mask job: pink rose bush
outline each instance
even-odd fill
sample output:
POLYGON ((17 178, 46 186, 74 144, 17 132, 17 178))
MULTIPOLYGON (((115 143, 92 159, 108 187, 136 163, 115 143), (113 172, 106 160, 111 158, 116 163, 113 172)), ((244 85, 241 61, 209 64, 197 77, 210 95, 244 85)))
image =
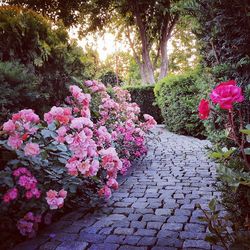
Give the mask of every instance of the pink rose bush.
POLYGON ((118 174, 125 174, 132 165, 133 160, 147 153, 146 141, 148 132, 157 124, 150 115, 144 115, 142 122, 139 118, 140 110, 137 104, 131 102, 129 92, 116 86, 108 93, 105 86, 97 81, 86 81, 82 88, 74 85, 69 88, 71 95, 67 97, 65 105, 52 107, 44 116, 43 121, 30 109, 25 109, 13 115, 10 120, 3 124, 1 133, 2 137, 1 146, 6 152, 12 152, 13 156, 5 164, 0 173, 1 202, 0 217, 8 218, 10 224, 14 222, 22 235, 30 237, 34 236, 40 223, 47 224, 49 211, 54 212, 70 204, 79 204, 84 203, 84 195, 85 185, 94 185, 98 195, 106 199, 112 197, 112 190, 116 190, 120 187, 117 181, 118 174))

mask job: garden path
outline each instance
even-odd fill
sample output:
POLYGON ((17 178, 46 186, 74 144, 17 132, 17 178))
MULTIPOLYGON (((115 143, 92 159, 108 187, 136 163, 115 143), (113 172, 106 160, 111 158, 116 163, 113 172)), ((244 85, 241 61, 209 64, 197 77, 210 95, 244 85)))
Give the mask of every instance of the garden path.
POLYGON ((68 214, 52 225, 34 239, 18 245, 15 249, 66 250, 82 250, 86 249, 95 250, 110 250, 117 249, 121 250, 146 249, 158 250, 171 249, 216 249, 204 240, 207 230, 206 225, 197 219, 202 213, 194 207, 196 203, 200 203, 203 207, 207 207, 208 201, 219 194, 212 187, 215 180, 215 164, 207 158, 205 148, 210 142, 189 137, 177 135, 169 132, 161 126, 157 126, 153 133, 159 134, 161 141, 149 141, 149 151, 147 156, 135 163, 130 173, 121 178, 119 191, 115 192, 106 205, 94 212, 85 214, 81 209, 68 214))

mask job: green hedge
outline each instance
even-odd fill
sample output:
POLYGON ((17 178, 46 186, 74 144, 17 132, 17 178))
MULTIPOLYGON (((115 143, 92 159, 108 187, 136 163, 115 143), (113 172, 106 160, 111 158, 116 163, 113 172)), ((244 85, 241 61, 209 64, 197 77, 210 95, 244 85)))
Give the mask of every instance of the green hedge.
POLYGON ((154 86, 152 85, 148 85, 144 86, 128 86, 123 88, 127 89, 130 92, 132 101, 137 103, 141 109, 142 114, 148 114, 154 117, 158 124, 160 124, 163 122, 163 118, 161 114, 161 112, 157 104, 156 103, 154 92, 154 86))
POLYGON ((207 81, 202 75, 201 70, 196 70, 177 75, 170 75, 158 82, 155 87, 155 93, 157 102, 160 108, 166 125, 169 130, 176 133, 186 135, 194 136, 200 138, 204 138, 206 134, 204 126, 201 120, 199 119, 197 109, 200 100, 205 94, 209 90, 208 86, 207 81))

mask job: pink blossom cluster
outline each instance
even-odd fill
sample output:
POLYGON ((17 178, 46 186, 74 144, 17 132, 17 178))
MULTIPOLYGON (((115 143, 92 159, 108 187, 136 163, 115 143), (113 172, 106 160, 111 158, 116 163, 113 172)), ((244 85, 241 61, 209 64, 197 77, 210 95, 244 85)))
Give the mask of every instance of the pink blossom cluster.
MULTIPOLYGON (((33 176, 29 170, 23 167, 22 167, 13 171, 13 175, 16 179, 16 182, 19 186, 24 188, 25 192, 25 198, 29 200, 30 199, 34 197, 34 198, 39 199, 41 195, 41 193, 39 189, 37 187, 37 179, 33 176)), ((6 203, 8 203, 14 200, 18 197, 19 189, 18 191, 18 186, 17 186, 10 189, 5 193, 3 197, 3 201, 6 203)))
POLYGON ((66 191, 63 189, 62 189, 58 192, 54 190, 49 190, 46 194, 46 200, 51 210, 57 209, 63 207, 64 203, 64 201, 67 195, 67 191, 66 191))
MULTIPOLYGON (((91 94, 84 93, 82 89, 74 85, 70 86, 71 96, 67 98, 67 105, 61 107, 53 106, 49 112, 44 114, 44 122, 40 123, 39 117, 30 109, 23 110, 13 115, 11 119, 3 125, 3 130, 8 137, 7 142, 10 147, 15 150, 23 150, 23 157, 27 157, 29 162, 50 161, 50 157, 54 157, 54 152, 50 152, 51 149, 50 144, 64 147, 67 151, 67 157, 63 159, 65 163, 62 176, 65 176, 65 168, 68 175, 61 178, 74 178, 97 177, 100 181, 103 184, 98 193, 101 197, 110 198, 112 191, 118 189, 119 185, 117 181, 118 174, 125 174, 131 166, 131 161, 136 158, 141 156, 147 152, 146 141, 146 135, 150 129, 154 127, 156 123, 152 116, 144 115, 144 121, 139 121, 140 109, 137 104, 130 102, 131 100, 129 92, 118 87, 113 88, 114 92, 114 97, 108 94, 104 85, 96 81, 86 81, 85 85, 91 94), (92 117, 90 107, 92 97, 100 100, 95 111, 99 114, 95 117, 92 117), (49 130, 53 127, 49 139, 42 136, 42 130, 49 130), (45 161, 42 155, 50 155, 45 161), (43 141, 36 139, 41 137, 43 141)), ((32 174, 33 172, 24 167, 20 167, 13 171, 14 187, 10 187, 3 196, 3 202, 8 203, 22 197, 23 192, 26 201, 34 197, 40 201, 46 203, 48 207, 52 210, 58 209, 63 207, 67 193, 71 191, 62 189, 59 191, 45 188, 44 183, 39 183, 40 190, 38 188, 38 180, 32 174)), ((28 213, 23 218, 18 221, 17 225, 22 235, 34 235, 38 222, 40 222, 32 213, 28 213)), ((47 176, 49 181, 51 181, 51 187, 58 186, 59 182, 47 176)), ((64 185, 64 179, 60 180, 60 184, 64 185)), ((43 175, 48 173, 41 171, 43 175)))
POLYGON ((24 141, 25 141, 32 135, 36 133, 38 128, 37 128, 36 124, 38 124, 40 120, 38 116, 38 115, 35 114, 33 110, 29 109, 24 109, 13 115, 12 118, 3 124, 3 131, 6 132, 9 136, 7 144, 13 149, 15 150, 19 149, 22 145, 24 141))
POLYGON ((35 215, 31 212, 28 212, 24 217, 17 222, 17 227, 22 235, 24 236, 33 237, 36 235, 36 232, 38 228, 38 223, 42 222, 41 221, 41 215, 35 215))
POLYGON ((13 171, 13 175, 16 177, 18 185, 24 188, 25 190, 25 196, 28 200, 34 197, 34 198, 39 199, 41 195, 41 193, 37 186, 38 183, 36 178, 33 176, 29 170, 23 167, 22 167, 13 171))
POLYGON ((98 92, 105 91, 106 89, 105 85, 104 84, 99 82, 95 80, 87 80, 86 82, 85 80, 85 85, 90 88, 91 91, 94 92, 98 92))

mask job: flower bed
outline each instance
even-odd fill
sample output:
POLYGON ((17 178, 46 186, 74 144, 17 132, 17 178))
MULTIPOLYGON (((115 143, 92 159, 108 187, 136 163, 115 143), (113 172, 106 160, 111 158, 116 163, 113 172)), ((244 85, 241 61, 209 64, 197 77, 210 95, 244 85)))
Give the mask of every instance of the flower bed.
POLYGON ((57 210, 67 206, 72 207, 79 205, 83 199, 82 195, 86 185, 91 184, 97 190, 99 197, 110 198, 112 191, 118 188, 117 177, 119 173, 124 174, 131 165, 132 160, 141 156, 147 152, 146 143, 146 134, 157 124, 152 117, 144 114, 144 121, 139 121, 140 110, 136 103, 131 103, 129 92, 116 87, 108 94, 104 85, 95 81, 86 81, 83 90, 77 86, 70 86, 71 95, 67 97, 66 104, 60 107, 53 106, 49 112, 44 114, 44 120, 40 119, 31 109, 24 109, 13 115, 11 119, 3 124, 1 146, 6 158, 0 172, 1 206, 0 212, 1 226, 10 229, 5 231, 13 231, 16 226, 23 236, 34 237, 40 224, 47 224, 51 221, 52 210, 57 210))

